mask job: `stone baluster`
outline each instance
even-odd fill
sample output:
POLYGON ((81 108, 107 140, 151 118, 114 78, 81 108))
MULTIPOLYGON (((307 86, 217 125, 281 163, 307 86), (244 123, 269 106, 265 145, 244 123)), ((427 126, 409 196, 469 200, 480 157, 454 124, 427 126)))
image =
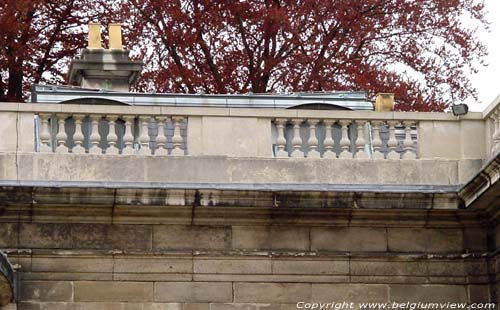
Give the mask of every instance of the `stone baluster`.
POLYGON ((117 146, 118 137, 116 133, 115 125, 118 118, 118 116, 116 115, 108 115, 107 117, 108 121, 109 131, 107 136, 108 146, 105 153, 108 155, 115 155, 119 154, 119 150, 117 146))
POLYGON ((102 117, 98 115, 92 115, 90 116, 91 122, 91 128, 90 141, 91 145, 89 151, 90 154, 102 154, 102 151, 100 147, 99 149, 100 137, 101 139, 98 128, 99 122, 102 117))
POLYGON ((325 150, 323 156, 323 158, 336 158, 336 154, 333 150, 334 145, 334 141, 332 135, 332 126, 334 122, 333 120, 324 120, 323 122, 325 126, 325 135, 324 146, 325 150))
POLYGON ((134 116, 122 116, 122 118, 125 122, 125 130, 123 139, 124 143, 124 147, 122 151, 122 154, 129 155, 134 154, 134 150, 133 145, 134 141, 134 137, 132 133, 132 124, 135 118, 134 116))
POLYGON ((361 159, 367 159, 370 157, 369 156, 365 149, 366 140, 365 137, 365 127, 366 121, 364 120, 357 120, 359 121, 355 121, 357 127, 357 131, 356 148, 356 153, 354 154, 354 158, 361 159))
POLYGON ((300 124, 304 121, 301 119, 292 119, 293 129, 292 148, 291 157, 298 158, 303 158, 305 154, 301 151, 302 141, 302 140, 300 136, 300 124))
POLYGON ((165 122, 167 118, 166 116, 159 116, 157 117, 156 117, 158 128, 158 134, 156 138, 156 143, 157 147, 154 154, 160 156, 164 156, 168 155, 168 151, 165 147, 167 140, 166 136, 165 135, 165 122))
POLYGON ((287 119, 276 119, 275 122, 277 130, 277 140, 276 140, 278 151, 277 149, 276 157, 288 157, 288 153, 286 150, 286 145, 285 132, 287 119))
POLYGON ((151 150, 149 146, 150 139, 149 134, 149 130, 148 125, 150 120, 150 116, 141 116, 139 117, 140 125, 140 134, 139 139, 140 147, 139 154, 142 155, 151 155, 151 150))
POLYGON ((490 116, 493 122, 493 132, 491 144, 491 151, 492 155, 495 155, 497 151, 500 151, 500 110, 498 110, 494 112, 490 116))
POLYGON ((40 152, 52 152, 52 148, 50 143, 51 137, 50 131, 49 128, 49 119, 51 116, 51 114, 40 113, 39 116, 41 123, 40 141, 41 143, 40 148, 40 152))
POLYGON ((320 158, 320 154, 318 151, 318 140, 316 136, 316 127, 320 120, 316 119, 310 119, 306 122, 309 126, 309 131, 310 133, 308 141, 308 150, 307 157, 310 158, 320 158))
POLYGON ((56 149, 56 153, 66 153, 68 152, 68 148, 66 144, 68 136, 67 136, 65 128, 65 120, 67 116, 67 115, 63 114, 59 114, 58 116, 57 114, 58 120, 58 131, 56 137, 57 145, 56 149))
POLYGON ((75 121, 75 131, 73 136, 74 144, 75 144, 73 148, 72 149, 72 153, 77 154, 81 154, 85 153, 85 149, 83 146, 84 140, 84 136, 82 128, 82 124, 83 118, 86 116, 79 114, 75 114, 77 115, 73 115, 73 117, 75 121))
POLYGON ((395 134, 396 127, 395 129, 396 124, 398 124, 398 121, 387 121, 387 124, 389 128, 389 137, 388 144, 389 152, 387 155, 387 159, 400 159, 400 155, 397 151, 396 153, 397 146, 397 142, 395 134))
POLYGON ((340 120, 339 123, 341 126, 341 138, 340 143, 341 149, 341 153, 339 154, 339 158, 351 158, 354 156, 353 155, 350 150, 350 141, 348 137, 348 127, 351 122, 350 120, 340 120))
POLYGON ((184 151, 182 148, 183 139, 181 133, 181 123, 183 122, 184 118, 183 116, 173 116, 172 119, 174 130, 173 136, 172 139, 173 148, 171 154, 171 155, 176 156, 180 156, 184 155, 184 151))
POLYGON ((381 151, 382 141, 380 137, 380 127, 383 123, 379 121, 374 121, 372 122, 373 134, 373 143, 372 141, 373 149, 373 153, 372 158, 375 159, 384 159, 384 155, 381 151))
POLYGON ((415 123, 412 121, 403 121, 403 125, 405 126, 405 138, 403 142, 404 150, 405 151, 402 157, 404 159, 416 159, 416 154, 413 141, 411 137, 411 126, 415 123))

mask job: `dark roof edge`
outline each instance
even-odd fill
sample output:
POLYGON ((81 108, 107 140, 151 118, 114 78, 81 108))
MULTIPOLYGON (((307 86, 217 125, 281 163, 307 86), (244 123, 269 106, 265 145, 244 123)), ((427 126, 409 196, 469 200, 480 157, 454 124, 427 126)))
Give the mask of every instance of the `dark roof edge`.
POLYGON ((482 169, 458 190, 458 197, 462 200, 463 204, 463 208, 468 208, 471 206, 490 189, 497 183, 500 178, 500 152, 495 156, 494 156, 483 165, 482 169))
POLYGON ((88 181, 29 181, 1 180, 0 186, 9 187, 27 187, 50 188, 92 188, 115 189, 161 189, 216 190, 253 191, 262 191, 271 192, 276 191, 299 192, 359 192, 382 193, 456 193, 459 189, 459 185, 430 185, 414 184, 410 185, 392 184, 323 184, 301 183, 175 183, 153 182, 110 182, 88 181))

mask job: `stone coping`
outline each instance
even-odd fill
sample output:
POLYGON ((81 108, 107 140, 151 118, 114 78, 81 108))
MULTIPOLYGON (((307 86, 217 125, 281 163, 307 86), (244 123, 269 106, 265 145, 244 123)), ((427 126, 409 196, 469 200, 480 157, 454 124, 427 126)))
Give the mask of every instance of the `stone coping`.
POLYGON ((458 117, 451 113, 437 112, 384 112, 362 111, 301 110, 287 109, 251 108, 225 108, 203 107, 182 107, 148 106, 88 105, 24 103, 0 103, 0 112, 50 113, 73 114, 94 114, 117 115, 167 115, 200 116, 239 117, 276 118, 314 118, 323 119, 327 118, 340 119, 375 120, 412 120, 449 121, 472 120, 480 120, 484 119, 482 112, 471 112, 466 115, 458 117))

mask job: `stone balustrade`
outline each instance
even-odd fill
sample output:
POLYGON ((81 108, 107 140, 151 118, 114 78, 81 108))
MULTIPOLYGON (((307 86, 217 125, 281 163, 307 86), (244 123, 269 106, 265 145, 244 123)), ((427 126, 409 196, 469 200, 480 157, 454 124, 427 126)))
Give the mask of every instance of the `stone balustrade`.
POLYGON ((287 119, 279 118, 274 120, 277 133, 275 157, 316 158, 395 159, 417 159, 418 122, 411 120, 372 120, 332 119, 287 119))
POLYGON ((487 120, 488 124, 487 128, 488 132, 488 138, 489 150, 492 157, 500 152, 500 95, 495 102, 486 109, 485 113, 485 119, 487 120))
POLYGON ((2 140, 0 152, 24 152, 89 154, 94 155, 175 156, 220 156, 254 158, 312 159, 401 160, 439 159, 460 160, 465 159, 484 160, 492 157, 500 148, 500 107, 497 103, 483 113, 472 112, 460 117, 447 113, 292 110, 285 109, 148 106, 94 105, 2 103, 0 107, 0 125, 2 140))
POLYGON ((167 115, 145 115, 123 114, 119 115, 107 114, 80 114, 58 113, 38 113, 36 116, 35 133, 38 138, 35 149, 40 152, 72 153, 79 154, 90 153, 88 154, 125 155, 149 155, 164 156, 168 155, 175 156, 186 155, 185 135, 186 121, 185 116, 167 115))

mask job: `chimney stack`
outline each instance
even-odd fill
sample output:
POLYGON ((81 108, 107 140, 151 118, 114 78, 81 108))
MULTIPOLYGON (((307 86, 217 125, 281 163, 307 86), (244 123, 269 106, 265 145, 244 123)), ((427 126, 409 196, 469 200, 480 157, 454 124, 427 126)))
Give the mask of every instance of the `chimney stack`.
POLYGON ((123 49, 121 26, 120 24, 109 24, 109 49, 102 49, 100 27, 100 23, 89 23, 88 43, 88 47, 84 49, 80 59, 73 59, 70 66, 69 75, 69 83, 84 88, 104 89, 111 90, 128 92, 130 88, 137 80, 142 69, 143 61, 134 61, 129 58, 129 51, 123 49))
POLYGON ((394 94, 392 93, 378 93, 375 100, 374 109, 377 112, 382 112, 393 111, 394 109, 394 94))
POLYGON ((100 23, 90 23, 89 25, 88 40, 88 48, 91 49, 102 49, 100 29, 101 25, 100 23))
POLYGON ((109 48, 112 49, 117 49, 122 50, 123 48, 122 43, 122 39, 121 24, 118 23, 108 24, 109 34, 109 48))

